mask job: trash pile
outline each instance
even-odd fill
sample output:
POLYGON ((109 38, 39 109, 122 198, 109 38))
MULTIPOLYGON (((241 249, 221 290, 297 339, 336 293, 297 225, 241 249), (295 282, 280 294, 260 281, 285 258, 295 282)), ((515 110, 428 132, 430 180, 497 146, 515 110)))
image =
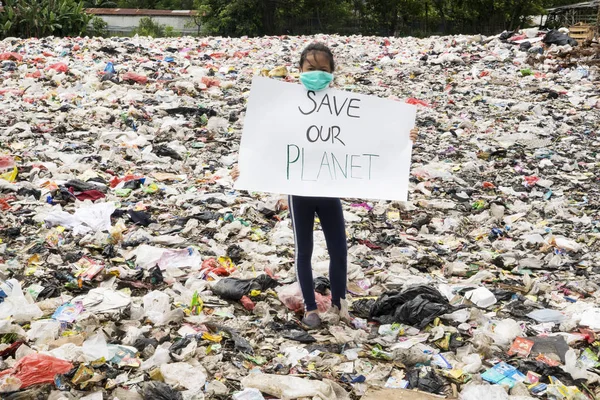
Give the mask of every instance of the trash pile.
POLYGON ((600 271, 600 107, 598 47, 575 48, 558 35, 528 31, 496 37, 460 36, 421 39, 335 36, 243 38, 86 38, 6 39, 0 43, 0 391, 2 399, 328 399, 435 399, 439 395, 466 400, 543 398, 577 400, 599 396, 600 271), (414 149, 409 202, 343 199, 349 246, 348 298, 353 321, 346 324, 327 312, 330 306, 327 253, 322 233, 316 224, 314 262, 319 308, 326 323, 322 329, 308 332, 299 323, 303 306, 299 286, 295 283, 293 234, 286 204, 279 195, 235 191, 230 173, 236 162, 251 78, 258 74, 297 83, 297 62, 302 48, 315 39, 328 43, 337 57, 336 85, 343 89, 417 105, 420 137, 414 149))

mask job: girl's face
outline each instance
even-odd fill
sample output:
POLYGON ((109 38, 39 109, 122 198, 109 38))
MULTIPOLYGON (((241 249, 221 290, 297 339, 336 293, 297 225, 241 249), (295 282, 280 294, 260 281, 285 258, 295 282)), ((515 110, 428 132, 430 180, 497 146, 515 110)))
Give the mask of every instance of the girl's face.
POLYGON ((331 61, 329 57, 326 53, 319 51, 313 51, 308 54, 304 62, 301 66, 301 72, 317 71, 321 71, 331 73, 333 72, 331 68, 331 61))

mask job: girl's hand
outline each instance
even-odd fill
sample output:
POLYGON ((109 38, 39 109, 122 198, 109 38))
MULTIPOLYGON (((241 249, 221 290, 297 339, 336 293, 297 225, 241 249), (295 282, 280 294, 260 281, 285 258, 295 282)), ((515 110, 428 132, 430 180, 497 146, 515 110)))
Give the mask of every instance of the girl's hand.
POLYGON ((414 127, 410 132, 410 139, 413 143, 417 141, 419 131, 418 128, 414 127))
POLYGON ((230 175, 234 181, 237 181, 240 175, 240 172, 238 166, 236 166, 238 165, 234 166, 230 173, 230 175))

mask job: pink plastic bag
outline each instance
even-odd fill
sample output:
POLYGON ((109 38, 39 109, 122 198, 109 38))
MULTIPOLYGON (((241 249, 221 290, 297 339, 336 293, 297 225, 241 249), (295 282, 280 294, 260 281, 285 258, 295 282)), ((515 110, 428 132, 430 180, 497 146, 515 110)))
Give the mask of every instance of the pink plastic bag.
POLYGON ((58 72, 64 73, 68 72, 69 68, 68 67, 65 63, 60 63, 60 62, 50 66, 49 69, 52 69, 58 72))
POLYGON ((145 84, 148 82, 148 78, 146 76, 138 74, 132 72, 128 72, 122 75, 122 79, 125 81, 133 81, 139 84, 145 84))
POLYGON ((15 161, 13 157, 9 156, 0 156, 0 169, 9 168, 13 168, 15 165, 15 161))
MULTIPOLYGON (((297 282, 282 288, 278 292, 279 300, 289 309, 294 312, 304 312, 304 301, 299 284, 297 282)), ((318 311, 323 313, 328 311, 331 307, 331 296, 324 296, 315 292, 315 296, 317 304, 318 311)))
POLYGON ((47 383, 53 383, 56 375, 64 374, 70 371, 74 367, 71 363, 51 356, 37 353, 33 353, 24 357, 17 362, 13 368, 0 372, 0 378, 6 375, 17 378, 21 381, 21 385, 20 390, 33 385, 47 383))

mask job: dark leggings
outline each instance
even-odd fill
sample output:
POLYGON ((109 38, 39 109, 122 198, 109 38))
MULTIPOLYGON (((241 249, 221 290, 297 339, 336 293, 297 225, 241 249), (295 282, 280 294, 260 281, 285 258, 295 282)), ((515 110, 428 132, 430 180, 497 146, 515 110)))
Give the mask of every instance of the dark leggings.
POLYGON ((341 299, 345 299, 347 275, 347 248, 344 219, 341 201, 336 198, 289 196, 289 207, 294 231, 296 250, 295 261, 297 278, 302 291, 306 311, 313 311, 317 309, 315 297, 311 260, 313 251, 313 234, 315 214, 319 217, 325 238, 330 259, 329 271, 331 287, 332 305, 341 307, 341 299))

